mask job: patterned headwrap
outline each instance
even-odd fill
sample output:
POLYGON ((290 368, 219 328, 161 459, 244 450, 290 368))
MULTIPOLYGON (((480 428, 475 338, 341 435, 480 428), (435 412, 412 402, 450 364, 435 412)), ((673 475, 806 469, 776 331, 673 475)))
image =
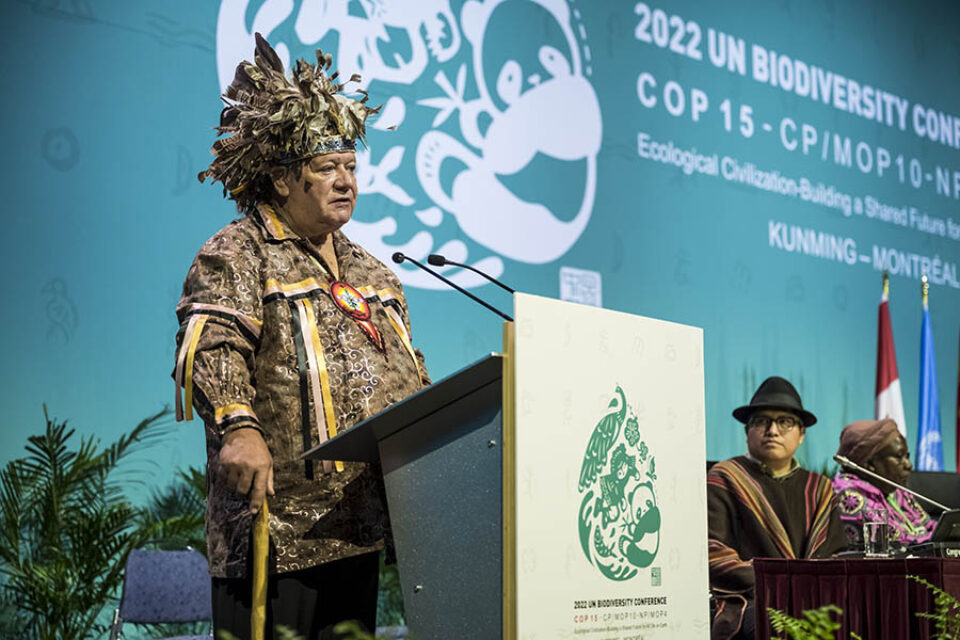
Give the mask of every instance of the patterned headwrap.
MULTIPOLYGON (((237 66, 234 79, 222 97, 227 106, 222 111, 217 132, 221 136, 210 149, 214 157, 209 167, 197 176, 202 183, 206 178, 223 183, 224 194, 235 200, 242 211, 250 210, 269 190, 271 168, 295 163, 320 154, 354 150, 356 141, 364 142, 366 117, 379 111, 366 106, 367 94, 361 90, 362 99, 356 100, 341 94, 345 83, 337 83, 338 71, 328 76, 324 73, 331 65, 332 57, 316 49, 316 66, 302 59, 297 61, 288 78, 280 58, 266 40, 257 32, 254 62, 244 61, 237 66)), ((361 77, 355 74, 349 80, 356 83, 361 77)))
POLYGON ((890 419, 878 420, 880 421, 868 420, 857 421, 845 426, 840 435, 840 445, 837 453, 864 467, 881 450, 897 439, 899 433, 896 423, 890 419))

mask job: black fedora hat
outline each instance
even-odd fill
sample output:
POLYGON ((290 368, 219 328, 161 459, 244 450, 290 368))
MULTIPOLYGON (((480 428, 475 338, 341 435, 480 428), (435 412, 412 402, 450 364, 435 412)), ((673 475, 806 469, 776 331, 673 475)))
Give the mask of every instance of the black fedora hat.
POLYGON ((766 379, 759 387, 753 396, 749 404, 737 408, 732 412, 734 418, 743 423, 747 423, 750 417, 756 410, 767 409, 789 411, 797 414, 805 427, 813 426, 817 421, 816 416, 803 408, 800 397, 794 386, 784 378, 774 376, 766 379))

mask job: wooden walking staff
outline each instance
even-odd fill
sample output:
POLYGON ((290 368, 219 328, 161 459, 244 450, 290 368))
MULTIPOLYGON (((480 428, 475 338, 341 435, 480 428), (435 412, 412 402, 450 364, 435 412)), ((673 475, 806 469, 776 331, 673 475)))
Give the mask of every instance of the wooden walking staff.
POLYGON ((267 570, 269 546, 269 512, 266 498, 264 499, 260 510, 255 519, 253 527, 253 580, 252 601, 250 627, 252 640, 264 640, 265 636, 267 583, 267 570))

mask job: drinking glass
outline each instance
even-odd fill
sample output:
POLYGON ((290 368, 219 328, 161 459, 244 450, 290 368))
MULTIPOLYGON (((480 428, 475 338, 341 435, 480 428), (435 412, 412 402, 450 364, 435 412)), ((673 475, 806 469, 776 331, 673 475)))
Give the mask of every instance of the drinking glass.
POLYGON ((889 553, 889 514, 886 508, 865 508, 863 525, 864 553, 865 557, 887 557, 889 553))

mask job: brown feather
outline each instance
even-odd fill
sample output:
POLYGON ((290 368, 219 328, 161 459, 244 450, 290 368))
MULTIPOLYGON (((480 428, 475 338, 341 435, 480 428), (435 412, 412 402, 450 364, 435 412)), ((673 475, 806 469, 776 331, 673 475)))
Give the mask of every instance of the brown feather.
POLYGON ((255 47, 255 57, 260 57, 264 59, 274 71, 282 74, 284 70, 282 62, 270 44, 262 36, 258 31, 255 35, 256 46, 255 47))

